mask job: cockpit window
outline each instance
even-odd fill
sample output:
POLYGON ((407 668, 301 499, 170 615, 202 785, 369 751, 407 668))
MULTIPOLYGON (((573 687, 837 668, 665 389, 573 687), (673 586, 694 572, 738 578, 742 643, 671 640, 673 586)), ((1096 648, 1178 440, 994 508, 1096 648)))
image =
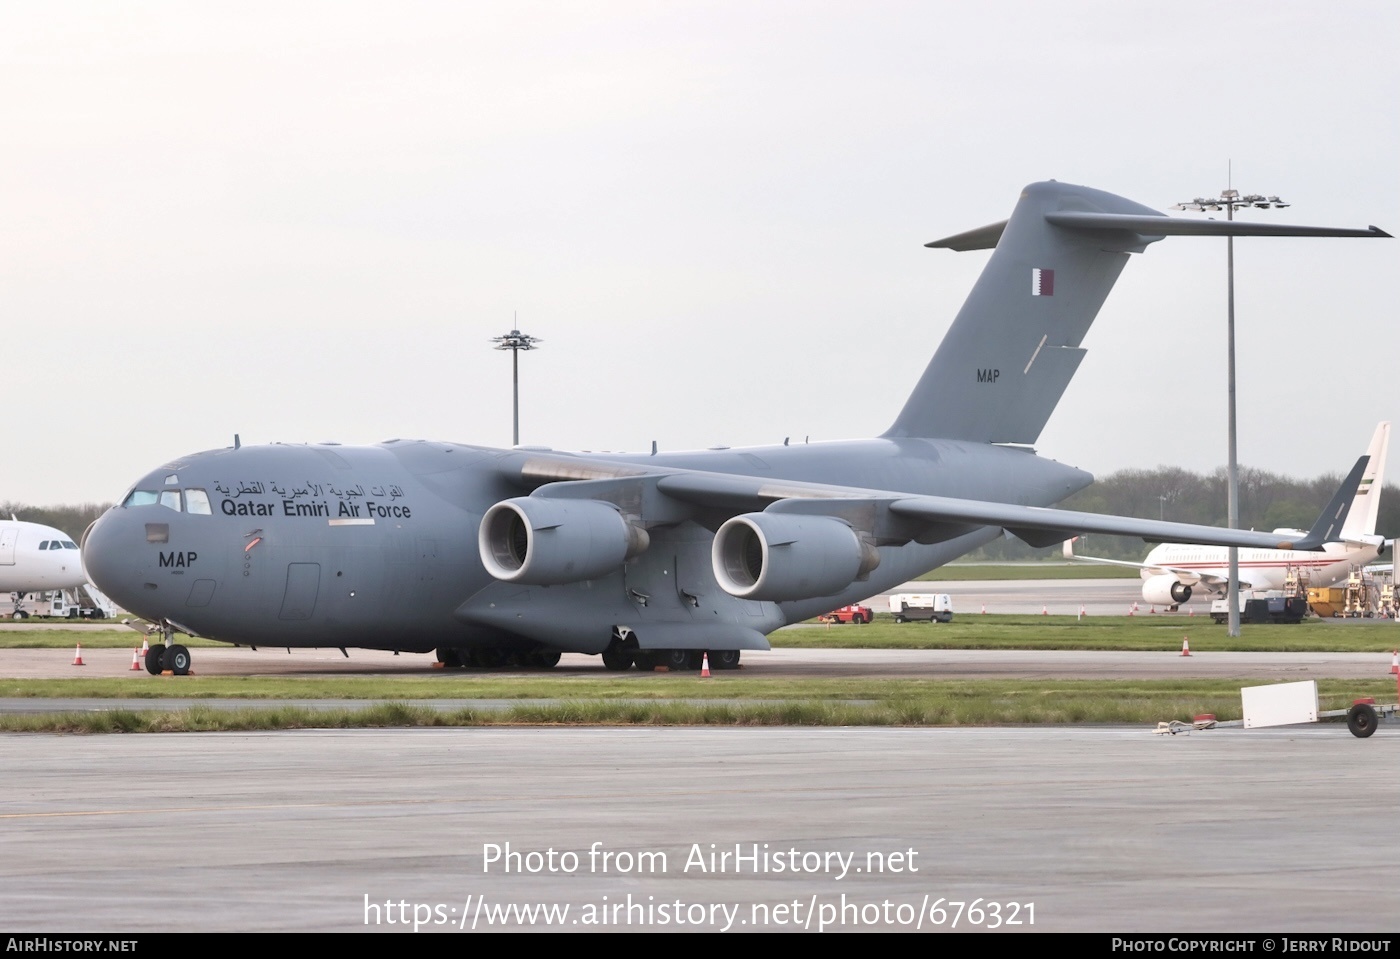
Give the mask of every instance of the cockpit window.
POLYGON ((152 490, 138 490, 132 490, 122 505, 128 507, 137 506, 152 505, 158 502, 158 496, 156 492, 152 490))
POLYGON ((211 515, 210 503, 206 490, 193 488, 185 490, 186 510, 189 514, 211 515))
POLYGON ((78 548, 77 544, 73 542, 65 539, 62 543, 63 549, 70 549, 77 550, 78 548))
POLYGON ((39 545, 39 550, 43 551, 49 548, 49 541, 42 541, 39 545))
POLYGON ((181 511, 181 500, 179 490, 163 490, 160 494, 159 499, 160 505, 171 509, 178 512, 181 511))

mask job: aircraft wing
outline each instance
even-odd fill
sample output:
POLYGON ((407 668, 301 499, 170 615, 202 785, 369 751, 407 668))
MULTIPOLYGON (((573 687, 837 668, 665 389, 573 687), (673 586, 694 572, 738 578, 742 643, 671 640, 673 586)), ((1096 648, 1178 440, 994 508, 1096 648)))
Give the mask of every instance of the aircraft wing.
POLYGON ((871 545, 940 542, 986 526, 1000 527, 1034 546, 1047 546, 1086 533, 1141 537, 1145 541, 1279 549, 1319 550, 1326 541, 1336 538, 1369 458, 1361 457, 1310 531, 1300 539, 1269 532, 1240 530, 999 502, 848 487, 767 478, 546 455, 525 457, 515 468, 522 482, 540 484, 530 499, 591 499, 611 502, 623 513, 648 526, 691 519, 713 528, 747 513, 825 517, 843 522, 871 545))
MULTIPOLYGON (((1153 575, 1174 575, 1180 583, 1191 586, 1201 584, 1214 593, 1228 587, 1228 579, 1209 573, 1157 564, 1148 564, 1097 557, 1086 556, 1073 552, 1073 539, 1064 541, 1063 553, 1066 558, 1074 561, 1133 568, 1147 571, 1153 575)), ((1252 583, 1242 580, 1240 584, 1241 588, 1250 588, 1252 583)))

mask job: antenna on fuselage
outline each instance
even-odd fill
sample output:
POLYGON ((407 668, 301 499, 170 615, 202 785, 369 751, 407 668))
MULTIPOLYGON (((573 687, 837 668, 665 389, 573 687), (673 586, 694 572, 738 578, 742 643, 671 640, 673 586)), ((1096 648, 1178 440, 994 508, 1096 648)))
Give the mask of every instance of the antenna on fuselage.
POLYGON ((233 449, 238 450, 241 446, 241 442, 239 434, 235 433, 234 438, 234 442, 233 449))

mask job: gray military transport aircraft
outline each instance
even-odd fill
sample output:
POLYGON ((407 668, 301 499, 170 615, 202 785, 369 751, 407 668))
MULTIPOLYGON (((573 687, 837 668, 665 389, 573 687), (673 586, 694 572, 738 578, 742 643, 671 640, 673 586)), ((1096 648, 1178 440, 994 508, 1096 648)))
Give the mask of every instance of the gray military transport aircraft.
POLYGON ((172 639, 177 632, 245 645, 431 652, 447 666, 555 665, 563 651, 598 654, 607 668, 696 668, 705 650, 715 668, 735 668, 743 650, 766 650, 768 632, 898 585, 1007 533, 1044 547, 1083 533, 1130 535, 1153 541, 1315 550, 1337 535, 1367 459, 1363 456, 1307 536, 1283 543, 1278 535, 1046 508, 1091 483, 1090 474, 1036 455, 1033 445, 1086 352, 1079 346, 1128 257, 1167 235, 1388 237, 1386 232, 1174 218, 1107 192, 1051 181, 1027 186, 1008 220, 928 244, 956 250, 994 249, 980 278, 893 424, 876 439, 662 454, 579 454, 524 447, 501 449, 418 440, 393 440, 364 448, 331 444, 234 447, 181 456, 145 476, 83 536, 83 559, 93 582, 116 602, 162 628, 164 642, 151 648, 146 669, 188 673, 190 652, 172 639))

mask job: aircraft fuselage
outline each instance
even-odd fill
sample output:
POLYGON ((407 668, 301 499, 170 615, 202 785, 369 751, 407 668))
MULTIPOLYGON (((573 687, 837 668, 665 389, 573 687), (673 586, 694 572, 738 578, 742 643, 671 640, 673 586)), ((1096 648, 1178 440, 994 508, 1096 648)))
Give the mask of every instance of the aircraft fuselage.
POLYGON ((953 441, 885 439, 661 455, 565 454, 398 440, 372 447, 278 445, 209 451, 181 458, 139 480, 124 501, 95 522, 83 541, 90 574, 97 586, 131 612, 215 639, 248 645, 429 650, 434 648, 541 644, 566 651, 602 652, 615 627, 698 623, 710 629, 736 626, 762 633, 894 586, 999 535, 1000 529, 979 527, 937 543, 882 547, 879 567, 841 593, 791 603, 751 602, 730 597, 718 586, 708 558, 713 532, 702 517, 653 527, 650 547, 615 573, 579 584, 529 587, 497 582, 482 564, 477 538, 483 515, 492 505, 543 484, 522 478, 522 465, 539 456, 615 465, 623 473, 632 465, 744 475, 774 482, 795 481, 988 499, 1037 506, 1051 505, 1091 482, 1089 475, 1022 450, 953 441), (547 608, 552 614, 537 623, 529 611, 547 608))

